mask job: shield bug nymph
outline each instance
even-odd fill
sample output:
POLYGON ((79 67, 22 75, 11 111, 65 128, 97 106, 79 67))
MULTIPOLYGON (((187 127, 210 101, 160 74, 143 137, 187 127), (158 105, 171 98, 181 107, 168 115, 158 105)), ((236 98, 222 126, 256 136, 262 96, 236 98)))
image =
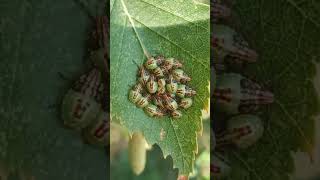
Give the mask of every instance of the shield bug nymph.
POLYGON ((192 106, 192 99, 190 98, 185 98, 181 99, 181 100, 179 104, 179 106, 183 108, 184 109, 186 109, 192 106))
POLYGON ((103 81, 102 77, 102 73, 97 69, 93 68, 95 69, 93 69, 87 73, 81 76, 76 82, 72 88, 74 90, 78 92, 79 92, 85 96, 89 96, 93 98, 98 102, 100 102, 102 98, 105 84, 103 81))
POLYGON ((187 82, 191 80, 191 78, 185 74, 183 70, 181 69, 175 69, 172 74, 176 81, 181 82, 187 82))
POLYGON ((178 119, 182 117, 182 113, 179 111, 177 110, 175 110, 171 112, 171 116, 175 119, 178 119))
POLYGON ((182 64, 178 61, 173 58, 169 58, 165 59, 165 60, 162 66, 161 67, 166 73, 170 73, 170 71, 174 68, 182 67, 182 64))
POLYGON ((145 111, 149 116, 154 117, 154 116, 158 117, 162 117, 164 114, 165 113, 161 112, 157 106, 150 104, 144 108, 145 111))
POLYGON ((149 70, 153 70, 162 65, 164 61, 165 60, 163 56, 159 56, 155 57, 152 57, 148 58, 148 59, 144 64, 145 67, 149 70))
POLYGON ((129 100, 134 103, 135 103, 143 96, 141 95, 143 88, 142 90, 142 86, 141 83, 136 84, 130 91, 129 94, 129 100))
POLYGON ((154 57, 150 57, 144 64, 145 66, 148 70, 152 70, 158 67, 156 59, 154 57))
POLYGON ((153 101, 155 105, 161 108, 165 108, 164 103, 164 102, 161 96, 157 96, 157 95, 153 97, 153 101))
POLYGON ((150 73, 142 66, 140 68, 139 66, 139 70, 138 77, 140 82, 144 85, 146 85, 146 84, 148 81, 150 77, 150 73))
POLYGON ((80 78, 68 92, 65 96, 62 103, 62 118, 64 122, 65 126, 75 129, 80 129, 86 127, 90 122, 96 118, 98 112, 101 107, 100 101, 102 101, 104 85, 103 81, 101 78, 101 73, 97 69, 93 69, 88 73, 81 76, 80 78))
POLYGON ((178 87, 178 83, 174 80, 172 76, 169 76, 168 80, 168 84, 167 82, 166 87, 167 91, 171 94, 176 93, 178 87))
POLYGON ((165 88, 166 84, 165 79, 163 78, 161 79, 159 79, 157 83, 158 83, 158 94, 164 94, 166 90, 166 86, 165 88))
POLYGON ((149 80, 146 85, 148 92, 152 94, 156 93, 158 89, 158 84, 155 80, 154 76, 152 74, 150 78, 149 79, 149 80))
MULTIPOLYGON (((62 104, 62 116, 65 126, 75 129, 80 130, 82 129, 87 139, 93 144, 98 144, 95 138, 108 140, 109 127, 108 129, 109 121, 109 116, 100 112, 107 111, 108 89, 107 83, 109 79, 107 74, 109 71, 109 43, 108 45, 109 33, 108 29, 109 24, 108 17, 104 15, 95 17, 88 13, 88 15, 94 22, 94 27, 91 32, 90 37, 88 40, 89 59, 95 67, 87 73, 81 76, 67 93, 64 97, 62 104), (103 123, 103 131, 95 128, 96 126, 100 127, 102 121, 103 123), (93 133, 94 129, 98 130, 98 134, 93 133)), ((81 7, 86 8, 80 1, 76 1, 81 7)), ((103 146, 108 145, 108 142, 104 141, 103 146)))
POLYGON ((109 24, 107 16, 99 16, 95 18, 96 26, 92 34, 94 44, 95 44, 93 48, 95 49, 91 52, 90 58, 93 63, 103 72, 107 72, 109 71, 108 56, 109 47, 108 42, 109 37, 108 24, 109 24))
POLYGON ((178 105, 176 101, 172 98, 167 95, 163 95, 164 100, 165 104, 165 107, 169 110, 173 111, 177 109, 178 107, 178 105))
POLYGON ((186 85, 181 84, 181 85, 178 86, 176 93, 178 97, 183 98, 185 96, 186 90, 186 85))
POLYGON ((189 87, 186 87, 185 96, 190 97, 191 97, 197 94, 196 91, 189 87))
POLYGON ((88 96, 86 96, 80 93, 73 90, 69 90, 67 94, 65 96, 63 100, 62 107, 62 118, 64 122, 64 125, 70 128, 75 129, 81 129, 87 126, 90 122, 94 120, 99 112, 100 106, 94 99, 88 96))
POLYGON ((158 66, 161 66, 165 60, 164 56, 158 56, 155 58, 158 66))
POLYGON ((230 166, 221 156, 217 156, 216 154, 213 154, 211 163, 210 164, 210 172, 213 177, 218 178, 224 178, 229 175, 231 171, 231 167, 230 166))
POLYGON ((149 103, 152 97, 150 94, 146 94, 146 95, 140 98, 136 103, 136 105, 140 108, 142 108, 146 107, 149 103))
POLYGON ((263 124, 261 120, 258 116, 246 114, 241 114, 243 115, 239 115, 235 116, 228 120, 227 124, 227 128, 226 131, 216 135, 216 146, 219 150, 220 149, 227 145, 233 144, 237 146, 239 148, 243 149, 247 148, 255 143, 262 137, 264 130, 263 124))
POLYGON ((109 144, 109 132, 110 128, 109 123, 109 114, 103 111, 101 111, 97 117, 97 119, 93 122, 86 128, 85 128, 83 132, 85 140, 89 143, 92 144, 105 146, 109 144))
POLYGON ((182 67, 182 63, 177 60, 173 58, 169 58, 165 60, 164 65, 165 66, 168 68, 169 71, 171 68, 180 68, 182 67))
POLYGON ((158 78, 160 78, 164 77, 164 73, 162 69, 159 67, 155 68, 153 71, 154 75, 158 78))

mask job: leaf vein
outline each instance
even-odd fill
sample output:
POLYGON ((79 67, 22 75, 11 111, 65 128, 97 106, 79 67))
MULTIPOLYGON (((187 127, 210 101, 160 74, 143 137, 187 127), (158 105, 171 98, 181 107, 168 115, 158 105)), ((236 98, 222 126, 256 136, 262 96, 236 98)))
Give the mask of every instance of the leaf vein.
POLYGON ((142 0, 140 0, 140 1, 156 8, 162 11, 172 15, 179 18, 184 20, 185 21, 194 25, 198 27, 200 27, 205 30, 207 30, 209 29, 203 26, 200 26, 194 23, 193 21, 189 20, 188 19, 178 15, 165 9, 164 9, 153 4, 142 0))
POLYGON ((307 16, 305 12, 304 12, 302 8, 301 8, 292 0, 287 0, 287 2, 297 10, 304 18, 308 20, 318 28, 320 28, 320 24, 317 22, 311 17, 307 16))
POLYGON ((154 32, 156 34, 169 42, 183 51, 187 53, 187 55, 188 55, 193 58, 193 59, 197 61, 202 65, 203 65, 205 69, 209 69, 209 67, 201 61, 199 60, 194 56, 187 50, 182 47, 173 41, 169 39, 163 35, 156 31, 152 29, 140 21, 136 19, 133 17, 131 18, 147 28, 148 29, 152 32, 154 32))
POLYGON ((123 9, 125 13, 128 18, 133 30, 136 37, 139 42, 139 44, 141 47, 145 56, 148 58, 150 56, 147 51, 145 47, 142 42, 142 41, 139 35, 137 30, 136 30, 134 22, 133 23, 132 17, 129 12, 124 2, 124 0, 121 0, 121 2, 123 9))
POLYGON ((181 153, 183 161, 183 169, 185 169, 185 162, 186 160, 183 155, 183 151, 181 146, 180 141, 177 134, 173 124, 173 121, 170 117, 170 125, 171 125, 175 136, 177 140, 179 146, 179 150, 181 153))

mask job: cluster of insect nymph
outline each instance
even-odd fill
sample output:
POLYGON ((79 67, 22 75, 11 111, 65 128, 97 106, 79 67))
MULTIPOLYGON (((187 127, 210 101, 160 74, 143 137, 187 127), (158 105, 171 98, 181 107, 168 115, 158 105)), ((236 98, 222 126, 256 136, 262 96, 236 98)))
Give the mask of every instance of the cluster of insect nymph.
POLYGON ((63 121, 65 126, 72 129, 81 131, 85 142, 91 144, 102 146, 107 146, 109 143, 109 129, 108 96, 109 96, 108 89, 108 44, 108 18, 105 16, 100 16, 95 18, 95 27, 90 39, 90 52, 89 58, 95 66, 88 71, 88 72, 80 76, 80 77, 69 90, 63 99, 61 111, 63 121))
POLYGON ((191 107, 193 102, 192 96, 196 95, 196 91, 187 85, 191 78, 182 70, 183 64, 178 60, 174 58, 166 58, 162 56, 157 56, 155 57, 151 57, 146 60, 143 65, 139 66, 139 69, 136 83, 129 91, 129 100, 133 103, 139 108, 143 108, 146 114, 152 117, 160 117, 169 116, 175 119, 182 118, 182 113, 179 109, 187 109, 191 107))
POLYGON ((211 0, 212 35, 211 39, 212 57, 211 78, 215 80, 215 85, 211 89, 212 102, 215 113, 212 118, 211 147, 212 155, 210 169, 211 175, 216 179, 228 179, 232 173, 232 165, 228 160, 228 152, 230 148, 241 149, 249 148, 253 145, 263 136, 264 128, 263 122, 257 114, 259 107, 270 104, 274 101, 273 94, 262 86, 242 75, 243 66, 248 63, 253 63, 257 61, 258 55, 254 50, 249 48, 249 43, 229 25, 225 25, 227 21, 231 18, 231 11, 228 4, 224 1, 224 4, 218 0, 211 0))

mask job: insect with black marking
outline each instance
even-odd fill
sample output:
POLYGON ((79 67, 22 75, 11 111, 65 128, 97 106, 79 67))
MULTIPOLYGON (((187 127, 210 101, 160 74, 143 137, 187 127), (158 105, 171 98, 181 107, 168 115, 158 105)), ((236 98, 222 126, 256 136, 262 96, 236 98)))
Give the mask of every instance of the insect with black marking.
MULTIPOLYGON (((107 16, 101 16, 93 17, 81 2, 75 0, 74 2, 78 4, 87 14, 91 18, 94 23, 94 27, 91 32, 88 45, 90 50, 88 59, 92 62, 94 66, 91 70, 80 77, 64 97, 62 101, 61 112, 64 125, 72 129, 81 130, 85 141, 91 144, 106 146, 109 144, 109 116, 108 109, 109 95, 108 91, 109 73, 109 48, 108 41, 109 35, 108 28, 109 24, 107 16)), ((131 100, 137 99, 133 94, 131 100)), ((136 87, 137 91, 138 87, 136 87)))

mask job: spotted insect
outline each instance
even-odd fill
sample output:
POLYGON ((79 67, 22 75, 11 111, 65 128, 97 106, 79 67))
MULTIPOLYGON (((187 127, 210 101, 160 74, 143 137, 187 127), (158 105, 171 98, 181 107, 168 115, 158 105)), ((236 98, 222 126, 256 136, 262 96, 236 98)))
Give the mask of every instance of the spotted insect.
POLYGON ((178 107, 178 105, 176 101, 174 100, 176 99, 174 99, 169 96, 165 94, 164 96, 163 94, 164 103, 165 101, 165 106, 168 110, 173 111, 177 109, 178 107))
POLYGON ((186 90, 186 85, 183 84, 179 84, 177 89, 176 93, 178 97, 183 98, 185 96, 186 90))
POLYGON ((196 91, 187 86, 183 84, 180 84, 177 89, 176 93, 178 97, 183 98, 186 96, 189 97, 196 95, 196 91))
POLYGON ((109 57, 109 43, 108 45, 109 34, 108 25, 109 27, 108 17, 106 16, 97 16, 95 19, 95 27, 91 34, 92 40, 91 45, 90 45, 93 50, 91 50, 90 54, 90 58, 91 60, 98 69, 102 72, 109 72, 109 65, 108 61, 109 57))
POLYGON ((147 69, 146 70, 144 66, 140 66, 139 68, 138 75, 138 79, 140 83, 145 86, 150 78, 150 74, 148 70, 147 69))
POLYGON ((151 75, 146 85, 148 92, 152 94, 156 93, 158 89, 158 84, 155 80, 154 76, 152 75, 151 75))
POLYGON ((181 99, 181 100, 179 104, 179 107, 182 107, 183 109, 187 109, 191 107, 193 102, 191 98, 185 98, 181 99))
POLYGON ((148 59, 144 64, 145 67, 149 70, 153 70, 162 65, 164 61, 165 60, 163 56, 159 56, 155 57, 152 57, 148 58, 148 59))
POLYGON ((139 108, 143 108, 147 106, 151 100, 152 96, 150 94, 146 94, 146 95, 141 97, 136 103, 136 104, 139 108))
POLYGON ((89 126, 84 129, 83 130, 83 134, 85 141, 91 144, 103 146, 107 146, 109 143, 109 134, 110 130, 109 121, 109 114, 103 111, 100 111, 95 121, 90 124, 89 126))
POLYGON ((178 84, 171 75, 170 75, 168 79, 168 81, 166 85, 166 88, 169 93, 172 94, 176 93, 178 86, 178 84))
POLYGON ((102 105, 97 102, 101 102, 103 94, 103 83, 101 77, 101 73, 98 69, 93 69, 88 73, 81 76, 80 78, 68 92, 65 96, 62 103, 62 118, 64 122, 64 125, 70 128, 75 129, 81 129, 87 126, 91 122, 95 119, 102 105))
POLYGON ((261 106, 270 104, 274 102, 274 95, 270 91, 263 89, 260 85, 239 74, 231 73, 224 73, 224 74, 217 76, 216 87, 213 93, 213 97, 215 101, 213 105, 218 110, 225 113, 230 114, 249 113, 256 112, 261 106))
POLYGON ((231 172, 231 167, 230 165, 222 156, 215 153, 213 154, 212 155, 212 159, 210 165, 210 173, 213 177, 218 178, 224 178, 228 176, 231 172))
POLYGON ((186 86, 185 92, 185 96, 190 97, 194 96, 198 93, 196 91, 191 88, 186 86))
POLYGON ((238 148, 243 149, 247 148, 255 143, 262 137, 264 129, 263 124, 261 120, 258 116, 246 114, 241 114, 243 115, 239 115, 235 116, 228 120, 227 124, 227 128, 226 131, 222 132, 221 133, 216 135, 216 147, 217 149, 221 149, 228 145, 232 144, 237 146, 238 148))
POLYGON ((162 79, 158 79, 157 83, 158 85, 158 94, 164 94, 166 91, 166 82, 164 78, 160 78, 162 79))
POLYGON ((152 70, 158 67, 156 59, 154 57, 150 57, 144 64, 144 65, 148 70, 152 70))
POLYGON ((171 115, 174 119, 178 119, 182 117, 182 115, 181 111, 177 110, 173 110, 171 113, 171 115))
POLYGON ((159 56, 155 57, 155 59, 156 61, 158 66, 161 66, 163 64, 165 60, 164 56, 159 56))
POLYGON ((144 108, 145 112, 151 117, 155 117, 153 116, 159 117, 163 117, 164 115, 164 113, 160 111, 158 107, 154 105, 150 104, 144 108))
POLYGON ((230 17, 231 16, 231 12, 230 8, 222 4, 221 0, 211 0, 210 3, 210 4, 212 8, 209 10, 212 12, 210 12, 212 16, 211 20, 214 22, 216 22, 220 19, 226 19, 230 17))
POLYGON ((213 27, 214 31, 213 32, 213 36, 211 40, 211 44, 213 48, 213 54, 215 58, 218 62, 223 61, 224 61, 227 56, 230 56, 234 58, 239 59, 239 62, 243 61, 248 62, 256 62, 258 56, 257 52, 252 49, 249 48, 249 46, 248 42, 243 39, 236 31, 227 26, 223 25, 214 24, 213 27))
POLYGON ((162 68, 164 72, 168 74, 173 69, 182 67, 182 65, 179 61, 174 59, 175 58, 170 58, 166 59, 161 67, 162 68))
POLYGON ((160 78, 164 77, 164 73, 162 69, 159 67, 155 68, 153 71, 154 75, 158 78, 160 78))
POLYGON ((141 84, 142 83, 140 83, 136 84, 131 90, 130 88, 129 96, 129 100, 134 103, 135 103, 139 100, 140 100, 142 96, 141 92, 142 93, 143 88, 141 84))
MULTIPOLYGON (((88 40, 88 47, 89 51, 88 58, 93 64, 94 68, 80 77, 74 84, 64 97, 62 102, 61 111, 62 119, 65 126, 73 129, 85 131, 85 129, 89 130, 89 127, 93 127, 99 123, 101 118, 101 112, 105 112, 108 108, 107 106, 108 94, 109 68, 109 33, 108 29, 109 24, 108 17, 104 15, 95 17, 90 14, 89 11, 85 10, 88 16, 92 19, 94 26, 88 40)), ((85 137, 92 140, 88 143, 97 144, 94 140, 93 134, 87 131, 85 137)), ((75 3, 85 9, 85 5, 80 0, 74 0, 75 3)), ((109 116, 107 116, 105 124, 109 124, 109 116)), ((109 139, 108 135, 103 134, 105 139, 109 139)), ((109 129, 107 129, 105 134, 109 134, 109 129)), ((108 144, 104 142, 104 146, 108 144)))
POLYGON ((172 74, 176 81, 184 83, 187 82, 191 81, 191 78, 187 75, 186 75, 182 69, 175 69, 172 74))
POLYGON ((153 98, 153 102, 156 106, 161 108, 164 109, 165 107, 163 98, 160 96, 154 96, 153 98))
POLYGON ((181 68, 183 66, 182 63, 174 58, 167 58, 164 63, 165 66, 170 67, 170 69, 173 68, 181 68))

